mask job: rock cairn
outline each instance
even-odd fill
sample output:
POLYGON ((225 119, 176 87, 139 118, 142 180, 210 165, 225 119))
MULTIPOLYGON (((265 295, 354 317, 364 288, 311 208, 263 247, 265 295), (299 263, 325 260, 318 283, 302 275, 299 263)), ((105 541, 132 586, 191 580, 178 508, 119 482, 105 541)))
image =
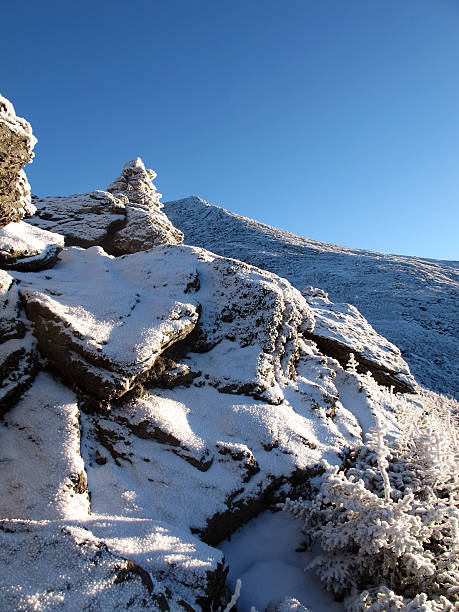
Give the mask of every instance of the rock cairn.
POLYGON ((156 191, 156 187, 152 182, 156 175, 154 171, 146 168, 139 157, 124 164, 121 175, 107 187, 107 191, 118 197, 127 197, 126 210, 126 225, 113 237, 112 250, 115 255, 133 253, 164 244, 181 244, 183 240, 183 233, 172 225, 168 218, 161 210, 162 205, 160 202, 161 194, 156 191))

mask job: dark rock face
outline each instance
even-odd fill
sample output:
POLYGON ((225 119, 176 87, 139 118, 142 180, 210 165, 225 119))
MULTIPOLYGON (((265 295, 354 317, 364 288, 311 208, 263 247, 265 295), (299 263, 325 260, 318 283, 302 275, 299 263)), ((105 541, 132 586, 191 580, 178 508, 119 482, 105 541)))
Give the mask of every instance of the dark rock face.
POLYGON ((33 135, 31 125, 24 119, 16 116, 13 105, 5 98, 0 95, 0 228, 14 221, 20 221, 25 214, 33 214, 35 208, 31 205, 30 186, 22 169, 33 157, 32 150, 37 141, 33 135))
POLYGON ((17 286, 12 277, 4 271, 0 270, 0 416, 16 403, 20 396, 30 385, 33 380, 36 371, 38 355, 36 341, 31 332, 29 323, 23 314, 17 286))

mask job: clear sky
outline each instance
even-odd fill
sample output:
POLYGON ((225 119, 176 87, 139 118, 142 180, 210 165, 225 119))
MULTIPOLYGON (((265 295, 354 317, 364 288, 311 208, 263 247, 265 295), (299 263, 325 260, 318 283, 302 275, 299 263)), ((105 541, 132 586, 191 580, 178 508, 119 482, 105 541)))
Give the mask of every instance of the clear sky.
POLYGON ((39 141, 34 162, 26 168, 33 192, 39 195, 66 194, 103 188, 120 173, 123 162, 138 156, 158 173, 156 184, 165 201, 195 195, 233 211, 317 240, 362 248, 443 259, 459 259, 459 0, 180 0, 92 1, 3 0, 1 12, 2 58, 0 62, 0 90, 32 124, 39 141))

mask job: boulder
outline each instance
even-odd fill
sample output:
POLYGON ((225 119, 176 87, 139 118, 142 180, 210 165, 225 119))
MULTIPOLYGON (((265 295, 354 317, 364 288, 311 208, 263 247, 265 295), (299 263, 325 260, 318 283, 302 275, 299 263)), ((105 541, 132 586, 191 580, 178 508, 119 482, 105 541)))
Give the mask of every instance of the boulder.
POLYGON ((90 193, 74 194, 67 197, 63 196, 51 196, 40 198, 33 196, 33 202, 36 208, 36 214, 26 220, 27 222, 39 228, 64 235, 66 246, 80 246, 86 248, 97 245, 104 246, 112 233, 124 225, 126 216, 126 197, 116 197, 105 191, 96 190, 90 193))
POLYGON ((417 386, 416 382, 410 371, 409 367, 402 357, 399 348, 377 333, 356 307, 349 304, 334 303, 329 300, 327 294, 322 290, 307 286, 302 292, 314 314, 315 326, 313 331, 306 331, 305 336, 316 343, 321 352, 338 360, 342 366, 346 367, 352 353, 358 361, 357 371, 361 373, 370 372, 378 383, 390 387, 394 387, 395 392, 416 392, 417 386))
POLYGON ((34 158, 32 151, 37 140, 33 135, 31 126, 25 119, 16 116, 13 105, 7 99, 0 95, 0 228, 11 222, 20 221, 25 214, 33 214, 34 208, 31 203, 30 186, 22 168, 34 158))
POLYGON ((169 245, 115 259, 96 246, 86 251, 73 247, 63 252, 61 261, 49 274, 17 274, 28 317, 33 321, 41 352, 69 379, 92 396, 105 401, 118 397, 155 374, 154 367, 159 357, 168 347, 182 343, 181 350, 207 354, 199 360, 199 367, 189 366, 193 372, 201 372, 200 384, 210 384, 223 392, 247 394, 274 403, 282 401, 282 384, 294 376, 301 334, 313 328, 313 319, 306 301, 287 281, 253 267, 191 247, 169 245), (230 370, 226 366, 227 361, 234 363, 230 370))
POLYGON ((66 379, 99 400, 108 401, 125 393, 148 376, 159 355, 171 344, 183 338, 194 328, 199 316, 197 306, 191 302, 184 291, 196 274, 194 261, 184 262, 183 269, 167 270, 159 259, 143 254, 131 259, 110 257, 99 246, 85 250, 72 246, 62 252, 62 259, 53 270, 45 274, 16 274, 21 281, 21 291, 28 317, 33 321, 40 350, 66 379), (162 272, 157 273, 157 268, 162 266, 162 272))
POLYGON ((0 229, 0 266, 6 269, 25 271, 35 271, 52 267, 55 263, 64 245, 64 236, 34 227, 22 221, 12 222, 0 229))
POLYGON ((4 414, 19 398, 23 392, 30 386, 36 371, 38 355, 36 341, 31 332, 29 323, 22 310, 17 284, 11 275, 0 269, 0 416, 4 414))
POLYGON ((157 193, 152 180, 156 177, 156 173, 150 169, 146 169, 141 159, 137 158, 125 164, 120 176, 108 186, 107 191, 118 197, 124 197, 128 199, 126 206, 126 225, 113 236, 109 249, 111 253, 117 255, 145 250, 163 244, 179 244, 183 242, 183 233, 174 227, 167 217, 161 210, 162 205, 160 202, 161 194, 157 193))

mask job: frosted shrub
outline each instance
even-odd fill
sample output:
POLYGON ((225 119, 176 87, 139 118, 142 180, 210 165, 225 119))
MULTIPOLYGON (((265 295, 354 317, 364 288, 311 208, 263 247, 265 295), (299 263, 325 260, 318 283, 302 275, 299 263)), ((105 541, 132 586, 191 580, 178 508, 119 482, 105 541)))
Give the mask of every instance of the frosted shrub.
POLYGON ((459 610, 459 484, 454 431, 448 423, 432 414, 425 414, 418 420, 416 432, 412 427, 395 442, 391 449, 387 446, 383 429, 380 423, 369 435, 366 443, 350 454, 343 468, 329 467, 323 477, 320 492, 311 500, 287 501, 283 507, 294 516, 303 519, 306 544, 319 544, 322 551, 308 566, 314 568, 326 588, 344 601, 347 612, 392 612, 398 610, 440 611, 459 610))

